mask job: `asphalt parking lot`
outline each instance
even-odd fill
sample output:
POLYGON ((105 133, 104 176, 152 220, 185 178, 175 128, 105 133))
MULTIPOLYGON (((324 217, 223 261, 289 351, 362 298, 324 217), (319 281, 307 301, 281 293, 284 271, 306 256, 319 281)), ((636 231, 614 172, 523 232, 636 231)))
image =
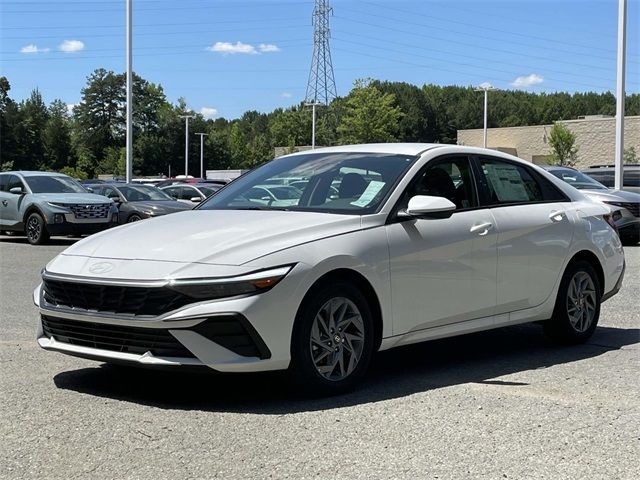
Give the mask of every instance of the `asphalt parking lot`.
POLYGON ((519 326, 402 348, 379 354, 362 389, 343 397, 311 400, 298 397, 279 374, 225 376, 212 374, 161 372, 114 367, 41 350, 33 340, 38 316, 30 298, 42 267, 74 240, 60 239, 50 246, 30 247, 22 237, 0 237, 0 478, 131 478, 150 479, 215 478, 403 478, 464 479, 471 478, 640 479, 640 247, 627 247, 627 273, 622 291, 603 305, 599 329, 586 346, 560 347, 547 342, 538 325, 519 326))

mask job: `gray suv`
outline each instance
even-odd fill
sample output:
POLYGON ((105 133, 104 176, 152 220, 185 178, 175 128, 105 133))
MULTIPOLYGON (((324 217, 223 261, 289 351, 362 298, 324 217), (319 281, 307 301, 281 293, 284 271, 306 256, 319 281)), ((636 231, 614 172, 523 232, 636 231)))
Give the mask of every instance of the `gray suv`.
POLYGON ((0 231, 15 231, 25 233, 29 242, 34 245, 45 244, 51 235, 88 234, 103 230, 117 224, 118 210, 116 205, 110 198, 89 193, 75 180, 65 175, 57 173, 19 171, 0 173, 0 231))

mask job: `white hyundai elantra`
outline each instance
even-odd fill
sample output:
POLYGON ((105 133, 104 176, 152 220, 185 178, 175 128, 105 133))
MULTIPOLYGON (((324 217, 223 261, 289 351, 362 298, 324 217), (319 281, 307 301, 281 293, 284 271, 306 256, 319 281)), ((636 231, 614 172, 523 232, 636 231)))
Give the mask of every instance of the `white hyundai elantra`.
POLYGON ((307 389, 332 393, 346 390, 363 378, 374 352, 412 343, 538 320, 553 339, 569 343, 586 341, 596 329, 601 303, 619 291, 625 268, 624 255, 607 206, 586 198, 577 190, 534 165, 493 150, 430 144, 384 144, 333 147, 278 158, 229 184, 194 210, 126 225, 91 236, 71 246, 47 265, 33 299, 41 311, 37 342, 46 349, 100 361, 150 366, 204 365, 221 372, 249 372, 286 369, 307 389), (264 186, 288 186, 285 200, 264 196, 264 186))

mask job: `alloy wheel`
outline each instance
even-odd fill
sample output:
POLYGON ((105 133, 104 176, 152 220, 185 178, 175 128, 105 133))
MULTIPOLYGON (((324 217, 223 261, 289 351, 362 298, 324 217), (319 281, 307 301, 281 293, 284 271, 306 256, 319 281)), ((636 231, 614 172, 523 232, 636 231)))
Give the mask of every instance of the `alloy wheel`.
POLYGON ((566 303, 567 312, 571 325, 576 331, 581 333, 587 331, 591 326, 595 317, 597 301, 595 285, 590 275, 583 271, 578 271, 572 278, 568 287, 566 303))
POLYGON ((365 332, 364 323, 360 312, 355 303, 345 297, 333 297, 320 308, 315 317, 311 328, 310 349, 313 363, 318 373, 328 380, 339 381, 349 376, 356 368, 362 356, 365 339, 365 332))
POLYGON ((42 232, 42 226, 40 222, 36 216, 31 216, 28 221, 27 228, 27 234, 29 239, 33 242, 37 242, 42 232))

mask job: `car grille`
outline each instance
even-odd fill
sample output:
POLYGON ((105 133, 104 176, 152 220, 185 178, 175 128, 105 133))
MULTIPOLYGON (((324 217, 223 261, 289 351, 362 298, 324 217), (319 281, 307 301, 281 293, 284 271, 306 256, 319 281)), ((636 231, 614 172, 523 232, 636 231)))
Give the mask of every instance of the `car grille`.
POLYGON ((112 204, 75 204, 73 205, 69 205, 69 207, 74 214, 76 219, 98 219, 107 218, 109 212, 112 204))
POLYGON ((113 325, 57 318, 42 315, 42 321, 43 331, 46 336, 60 342, 65 343, 111 351, 138 354, 149 352, 156 356, 173 357, 183 357, 194 358, 193 354, 165 329, 159 329, 113 325))
POLYGON ((173 310, 197 301, 192 298, 169 289, 156 287, 152 288, 87 284, 54 280, 43 279, 43 290, 44 300, 50 305, 103 313, 139 316, 156 316, 173 310))
POLYGON ((640 203, 622 203, 621 206, 629 211, 636 217, 640 217, 640 203))

